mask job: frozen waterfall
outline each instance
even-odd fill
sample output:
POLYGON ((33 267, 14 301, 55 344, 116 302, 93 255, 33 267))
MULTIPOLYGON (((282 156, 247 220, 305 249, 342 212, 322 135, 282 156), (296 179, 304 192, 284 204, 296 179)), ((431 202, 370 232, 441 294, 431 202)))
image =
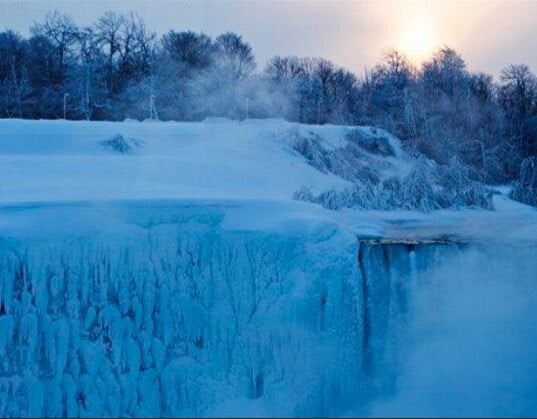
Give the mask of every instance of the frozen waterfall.
POLYGON ((3 234, 0 240, 0 416, 152 416, 279 415, 308 416, 368 414, 487 414, 500 412, 526 414, 536 411, 537 357, 532 349, 537 337, 536 245, 463 244, 440 240, 425 242, 360 240, 335 226, 319 224, 299 232, 240 230, 226 229, 219 209, 184 207, 149 215, 140 210, 120 213, 127 222, 123 228, 84 229, 39 235, 23 233, 3 234))

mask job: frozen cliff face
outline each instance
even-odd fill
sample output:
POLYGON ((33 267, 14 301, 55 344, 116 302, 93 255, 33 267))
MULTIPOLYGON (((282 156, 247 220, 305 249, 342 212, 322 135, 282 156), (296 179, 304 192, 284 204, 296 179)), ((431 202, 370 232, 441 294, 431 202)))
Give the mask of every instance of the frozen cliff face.
POLYGON ((0 416, 190 416, 224 414, 250 414, 311 415, 336 414, 354 398, 361 379, 362 338, 360 281, 356 263, 357 241, 334 228, 318 228, 305 235, 285 235, 271 232, 227 231, 220 227, 222 217, 218 212, 182 210, 157 219, 137 216, 135 222, 122 232, 73 232, 70 236, 49 234, 41 237, 3 237, 0 243, 0 416))
POLYGON ((133 206, 63 205, 13 207, 0 209, 0 416, 231 416, 428 415, 530 415, 537 411, 537 357, 533 348, 537 335, 536 243, 456 243, 445 240, 359 240, 344 229, 297 206, 300 217, 286 206, 229 203, 226 210, 223 205, 189 203, 161 205, 152 202, 133 206))

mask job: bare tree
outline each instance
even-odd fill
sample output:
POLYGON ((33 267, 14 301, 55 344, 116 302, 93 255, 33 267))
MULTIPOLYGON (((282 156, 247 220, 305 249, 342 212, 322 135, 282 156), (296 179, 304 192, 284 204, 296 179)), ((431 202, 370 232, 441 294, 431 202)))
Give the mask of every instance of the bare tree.
MULTIPOLYGON (((511 65, 502 71, 500 79, 499 100, 507 121, 507 133, 520 152, 516 162, 520 163, 525 156, 537 155, 537 78, 526 65, 511 65)), ((516 168, 514 168, 512 175, 516 175, 516 168)))
POLYGON ((60 70, 58 83, 63 83, 66 77, 68 61, 72 53, 72 49, 77 39, 78 33, 78 29, 72 19, 66 15, 55 11, 48 14, 43 23, 34 25, 31 31, 34 35, 46 37, 51 43, 55 47, 58 61, 58 66, 60 70))
POLYGON ((100 48, 101 47, 106 58, 107 66, 107 78, 109 96, 111 97, 115 91, 115 73, 116 57, 119 56, 121 49, 122 35, 121 31, 125 22, 125 17, 116 13, 108 11, 98 20, 94 28, 95 39, 100 48))
POLYGON ((215 43, 218 55, 219 65, 229 72, 234 80, 241 80, 252 74, 256 67, 255 60, 251 46, 243 40, 241 36, 231 32, 227 32, 217 37, 215 43))

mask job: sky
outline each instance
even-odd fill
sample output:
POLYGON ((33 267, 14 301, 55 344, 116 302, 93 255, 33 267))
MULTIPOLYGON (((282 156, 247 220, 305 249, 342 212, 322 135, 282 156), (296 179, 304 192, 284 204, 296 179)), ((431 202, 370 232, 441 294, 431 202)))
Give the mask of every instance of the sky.
POLYGON ((537 1, 505 0, 385 0, 367 1, 349 0, 345 1, 331 0, 0 0, 0 30, 10 28, 26 34, 33 22, 42 20, 48 12, 56 10, 69 15, 80 25, 92 24, 105 10, 124 12, 134 11, 144 18, 150 28, 161 34, 171 29, 202 31, 214 36, 229 30, 238 32, 252 45, 261 69, 272 55, 322 56, 359 74, 374 66, 391 47, 401 50, 417 63, 428 57, 433 50, 446 44, 461 53, 472 70, 480 70, 498 76, 502 68, 510 64, 525 63, 537 71, 537 1))

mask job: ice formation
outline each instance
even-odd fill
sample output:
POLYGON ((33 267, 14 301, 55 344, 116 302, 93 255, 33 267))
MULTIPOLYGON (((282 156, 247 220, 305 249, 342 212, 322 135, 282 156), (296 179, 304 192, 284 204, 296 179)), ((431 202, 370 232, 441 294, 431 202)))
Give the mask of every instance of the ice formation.
POLYGON ((361 343, 359 276, 355 262, 357 243, 336 230, 317 231, 307 236, 288 237, 278 234, 251 232, 226 232, 219 227, 221 216, 209 212, 197 214, 175 214, 181 222, 153 225, 153 220, 132 228, 131 233, 63 236, 36 240, 2 240, 0 254, 0 360, 0 416, 197 416, 211 413, 210 409, 229 399, 255 400, 262 398, 274 414, 328 415, 339 402, 352 399, 360 371, 361 343))
MULTIPOLYGON (((53 234, 30 237, 22 233, 2 238, 0 248, 0 416, 168 416, 261 415, 323 416, 359 412, 363 414, 379 396, 396 398, 399 373, 404 370, 405 341, 413 310, 420 307, 413 296, 418 284, 426 284, 470 251, 483 254, 479 247, 442 241, 419 243, 361 241, 334 225, 318 224, 298 233, 226 229, 219 209, 185 206, 179 209, 172 207, 163 212, 132 210, 121 215, 129 222, 124 229, 53 234)), ((505 263, 515 252, 526 261, 517 271, 526 282, 535 279, 536 269, 530 260, 537 255, 536 246, 507 252, 505 263)), ((64 209, 65 215, 82 209, 64 209)), ((484 254, 481 263, 493 254, 484 254)), ((501 247, 493 255, 507 251, 501 247)))

